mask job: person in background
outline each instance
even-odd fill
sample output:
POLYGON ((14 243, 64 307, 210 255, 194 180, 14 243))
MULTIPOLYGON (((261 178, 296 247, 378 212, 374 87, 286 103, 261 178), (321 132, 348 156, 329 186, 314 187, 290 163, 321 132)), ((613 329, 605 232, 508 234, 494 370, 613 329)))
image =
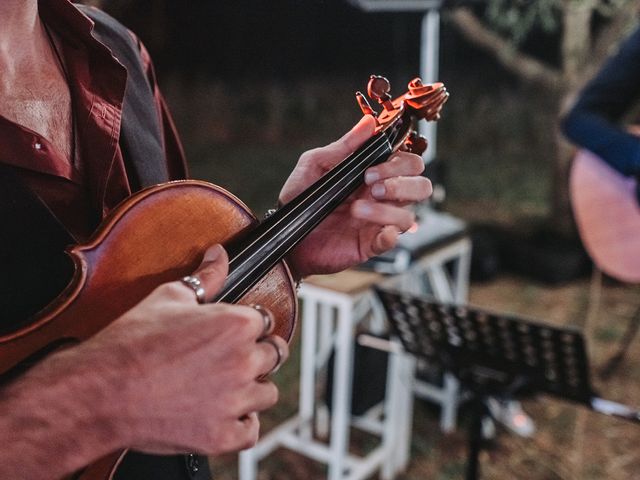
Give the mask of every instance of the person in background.
POLYGON ((573 106, 561 120, 562 132, 574 143, 593 152, 621 174, 628 176, 637 176, 640 172, 640 137, 631 129, 625 127, 625 123, 633 123, 633 119, 626 118, 640 99, 640 27, 630 34, 617 51, 604 65, 582 90, 573 106))

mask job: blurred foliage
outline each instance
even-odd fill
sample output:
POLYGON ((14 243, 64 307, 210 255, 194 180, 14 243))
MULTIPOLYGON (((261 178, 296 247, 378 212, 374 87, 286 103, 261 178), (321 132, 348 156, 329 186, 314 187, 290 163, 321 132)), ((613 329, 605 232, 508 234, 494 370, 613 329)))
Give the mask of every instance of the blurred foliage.
POLYGON ((521 44, 535 27, 539 27, 546 33, 555 32, 560 24, 560 17, 562 6, 562 0, 489 0, 485 15, 489 23, 509 38, 517 45, 521 44))
POLYGON ((548 34, 555 33, 562 29, 562 13, 568 2, 581 3, 591 6, 596 15, 593 24, 597 23, 614 15, 625 4, 630 0, 488 0, 485 12, 485 17, 488 23, 517 46, 521 45, 533 31, 539 30, 548 34))

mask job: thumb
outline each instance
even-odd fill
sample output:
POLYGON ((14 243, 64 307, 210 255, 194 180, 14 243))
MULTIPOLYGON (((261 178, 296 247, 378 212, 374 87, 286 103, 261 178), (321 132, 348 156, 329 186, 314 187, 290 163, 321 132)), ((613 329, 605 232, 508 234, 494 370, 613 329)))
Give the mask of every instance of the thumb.
POLYGON ((364 115, 354 127, 339 139, 328 146, 333 152, 342 159, 352 153, 374 134, 376 126, 376 119, 371 115, 364 115))
POLYGON ((228 275, 228 254, 220 244, 216 244, 205 251, 202 262, 193 274, 199 278, 205 291, 205 297, 207 301, 211 300, 222 287, 228 275))

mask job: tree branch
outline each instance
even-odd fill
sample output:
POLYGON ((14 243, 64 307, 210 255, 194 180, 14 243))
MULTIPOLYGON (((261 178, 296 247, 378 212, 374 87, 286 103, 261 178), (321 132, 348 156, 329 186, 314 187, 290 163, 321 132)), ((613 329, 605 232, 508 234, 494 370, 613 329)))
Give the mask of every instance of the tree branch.
POLYGON ((556 90, 561 88, 562 82, 562 76, 560 72, 525 54, 518 51, 503 38, 490 30, 479 21, 469 8, 461 7, 450 12, 449 17, 465 38, 475 45, 490 53, 508 70, 529 82, 540 83, 546 87, 556 90))
POLYGON ((598 35, 593 44, 592 56, 592 60, 589 64, 589 68, 594 70, 600 66, 629 31, 631 26, 637 24, 638 6, 636 0, 629 0, 612 16, 610 21, 602 30, 598 35))
POLYGON ((562 66, 563 78, 571 91, 584 80, 584 70, 593 57, 592 46, 591 24, 593 15, 594 5, 592 1, 585 1, 579 2, 571 0, 566 0, 563 5, 562 16, 563 32, 561 42, 562 66))

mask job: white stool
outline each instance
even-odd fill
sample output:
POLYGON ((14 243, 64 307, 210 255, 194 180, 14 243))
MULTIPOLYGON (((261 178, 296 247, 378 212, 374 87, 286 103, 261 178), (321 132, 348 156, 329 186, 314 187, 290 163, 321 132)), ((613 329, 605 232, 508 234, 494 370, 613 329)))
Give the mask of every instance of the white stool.
MULTIPOLYGON (((350 414, 354 337, 354 327, 371 313, 372 295, 369 286, 380 283, 384 279, 382 275, 369 272, 347 271, 340 274, 310 278, 301 287, 299 295, 303 303, 302 320, 299 410, 297 414, 265 435, 254 448, 242 452, 240 456, 240 480, 252 480, 256 478, 257 463, 278 447, 285 447, 327 465, 329 480, 358 480, 366 478, 380 469, 384 479, 392 479, 394 474, 389 470, 396 462, 391 458, 395 451, 392 428, 400 419, 393 416, 399 412, 399 400, 393 392, 401 393, 403 389, 397 387, 398 378, 389 374, 387 380, 387 395, 382 406, 357 419, 352 419, 350 414), (327 430, 323 421, 318 421, 318 416, 327 418, 326 409, 316 398, 316 373, 324 368, 332 351, 335 356, 329 443, 323 442, 313 436, 314 420, 322 430, 327 430), (352 426, 380 436, 380 445, 363 458, 349 454, 349 430, 352 426)), ((392 365, 388 372, 393 371, 392 365)))
POLYGON ((453 376, 445 374, 443 387, 414 380, 415 359, 401 350, 400 344, 390 350, 385 400, 362 417, 352 417, 351 412, 354 343, 356 326, 369 319, 367 331, 381 332, 384 322, 384 313, 370 289, 373 285, 400 289, 418 294, 429 293, 440 301, 466 301, 471 244, 467 236, 458 236, 439 242, 427 251, 403 274, 386 277, 375 273, 351 270, 337 274, 310 278, 301 287, 299 295, 303 303, 302 318, 299 412, 261 438, 255 447, 241 453, 239 466, 240 480, 256 480, 259 461, 279 447, 285 447, 327 465, 327 480, 362 480, 379 470, 383 480, 391 479, 406 468, 409 458, 414 394, 439 404, 442 408, 441 425, 444 431, 455 428, 457 408, 458 384, 453 376), (327 430, 326 407, 316 399, 316 376, 325 366, 333 349, 335 356, 329 439, 327 444, 314 436, 314 421, 319 430, 327 430), (351 426, 378 435, 380 444, 366 455, 358 457, 349 453, 349 435, 351 426))

